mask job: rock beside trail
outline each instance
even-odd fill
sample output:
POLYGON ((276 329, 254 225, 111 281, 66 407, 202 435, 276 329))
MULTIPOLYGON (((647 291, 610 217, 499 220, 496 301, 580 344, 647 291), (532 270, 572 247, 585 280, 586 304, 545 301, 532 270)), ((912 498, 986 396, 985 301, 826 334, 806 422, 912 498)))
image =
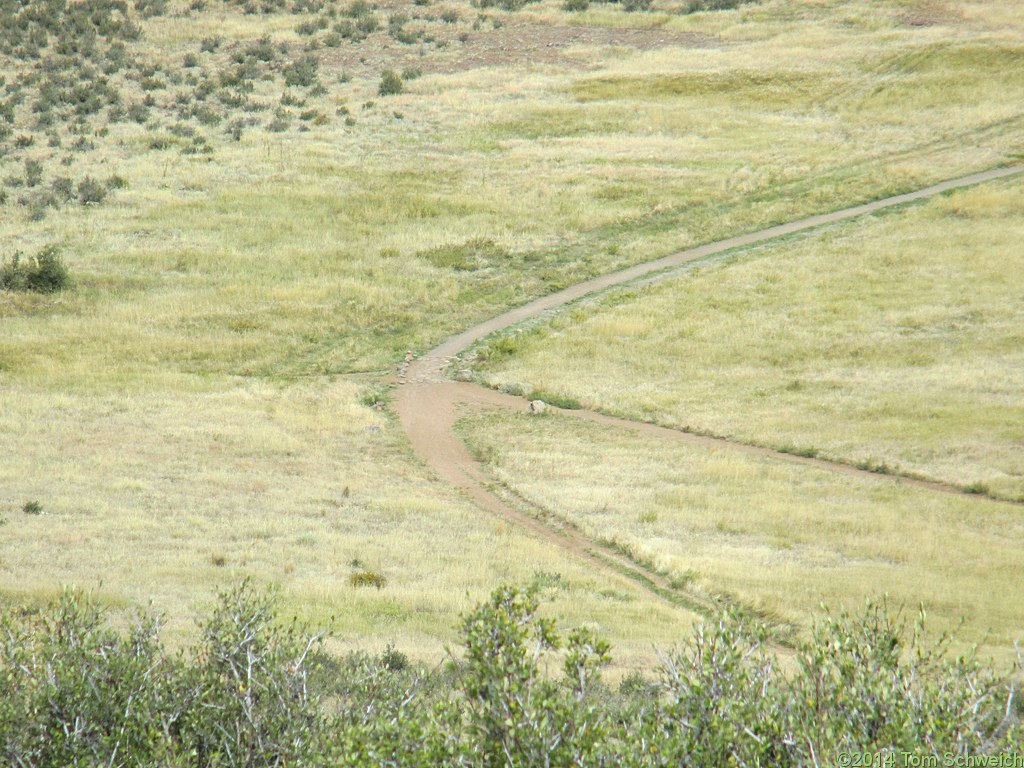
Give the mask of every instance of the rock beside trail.
POLYGON ((455 380, 459 382, 467 382, 472 381, 472 371, 469 369, 462 369, 457 372, 455 376, 455 380))
POLYGON ((537 415, 542 414, 546 412, 548 408, 547 404, 541 400, 534 400, 529 403, 529 413, 537 415))

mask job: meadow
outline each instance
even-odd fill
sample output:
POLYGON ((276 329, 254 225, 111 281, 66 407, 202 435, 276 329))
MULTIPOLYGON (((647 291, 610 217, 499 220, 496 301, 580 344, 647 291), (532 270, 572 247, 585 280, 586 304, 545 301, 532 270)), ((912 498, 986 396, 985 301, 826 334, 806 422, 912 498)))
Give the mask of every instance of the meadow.
POLYGON ((856 477, 741 452, 727 445, 715 447, 683 444, 555 414, 533 417, 527 414, 490 413, 466 418, 459 427, 476 455, 487 464, 495 480, 529 507, 576 525, 593 538, 611 544, 666 576, 677 590, 700 600, 743 605, 773 627, 780 639, 800 637, 824 606, 832 610, 857 610, 866 599, 886 596, 891 606, 912 613, 922 606, 934 632, 953 631, 963 648, 975 643, 1004 663, 1013 662, 1021 625, 1016 574, 1023 565, 1024 524, 1019 507, 974 496, 961 496, 910 487, 884 475, 856 477))
POLYGON ((485 378, 492 386, 535 389, 622 415, 798 454, 832 459, 875 471, 945 481, 972 492, 1018 501, 1024 499, 1024 472, 1019 447, 1024 435, 1024 386, 1020 374, 1024 314, 1015 277, 1024 267, 1018 243, 1024 231, 1024 183, 1013 179, 960 191, 917 208, 847 223, 801 238, 765 246, 652 287, 624 293, 560 317, 550 326, 496 345, 513 352, 506 362, 499 353, 488 360, 485 378))
MULTIPOLYGON (((58 246, 73 284, 58 294, 0 293, 0 591, 8 601, 43 600, 69 582, 95 589, 105 602, 125 612, 149 598, 180 628, 214 586, 245 576, 280 584, 292 611, 315 621, 335 620, 344 643, 384 645, 437 659, 460 614, 501 581, 540 579, 556 597, 552 610, 572 622, 595 622, 627 663, 684 634, 693 618, 611 574, 598 573, 476 511, 417 464, 386 406, 396 363, 481 319, 578 280, 727 235, 860 202, 1015 160, 1024 148, 1021 114, 1024 8, 986 3, 769 1, 726 11, 688 13, 684 4, 658 3, 636 11, 602 2, 576 12, 547 0, 516 9, 456 2, 353 4, 152 3, 127 11, 140 36, 124 41, 131 62, 105 75, 115 44, 100 44, 92 79, 121 95, 97 107, 46 107, 44 95, 71 89, 21 47, 3 51, 0 115, 0 257, 58 246), (362 571, 387 577, 380 589, 349 583, 362 571), (383 87, 389 69, 401 76, 400 93, 383 87)), ((618 302, 572 321, 613 324, 594 347, 592 376, 566 356, 537 376, 538 355, 560 342, 550 333, 515 348, 515 359, 492 360, 489 382, 526 382, 616 410, 607 363, 630 323, 614 328, 618 302)), ((962 453, 915 463, 887 445, 866 443, 869 457, 1014 495, 1007 436, 991 432, 962 453)), ((967 215, 936 202, 919 215, 922 259, 937 219, 1001 249, 1020 225, 1009 181, 994 191, 961 193, 967 215), (998 226, 970 200, 995 194, 998 226)), ((682 291, 722 305, 709 354, 729 355, 747 318, 710 270, 641 296, 644 308, 682 291)), ((991 306, 983 276, 974 275, 960 324, 984 337, 990 315, 1012 326, 1014 305, 991 306)), ((768 385, 770 396, 828 405, 829 389, 796 368, 768 385)), ((831 305, 762 250, 753 261, 825 313, 831 305)), ((793 444, 860 460, 848 445, 863 436, 785 434, 793 444)), ((652 341, 638 357, 654 370, 674 370, 678 351, 657 346, 653 322, 635 327, 652 341)), ((923 308, 908 320, 915 344, 948 320, 923 308)), ((812 607, 808 595, 791 611, 761 592, 753 602, 800 622, 812 607)), ((744 439, 758 440, 753 395, 741 404, 750 422, 721 424, 744 439)), ((978 608, 977 622, 1006 635, 1012 616, 978 608)), ((1014 341, 1009 330, 981 352, 992 365, 1014 341)), ((710 567, 701 572, 711 591, 741 589, 710 567)), ((931 427, 914 445, 933 452, 946 435, 931 427)), ((734 418, 740 406, 727 389, 713 403, 734 418)), ((869 237, 850 225, 812 240, 869 237)), ((990 247, 987 275, 1013 274, 990 247)), ((992 393, 1019 409, 1018 389, 992 393)), ((632 391, 665 391, 654 377, 632 391)), ((810 241, 785 245, 814 257, 810 241)), ((950 612, 966 593, 950 586, 950 612)), ((633 402, 622 411, 651 417, 633 402)))

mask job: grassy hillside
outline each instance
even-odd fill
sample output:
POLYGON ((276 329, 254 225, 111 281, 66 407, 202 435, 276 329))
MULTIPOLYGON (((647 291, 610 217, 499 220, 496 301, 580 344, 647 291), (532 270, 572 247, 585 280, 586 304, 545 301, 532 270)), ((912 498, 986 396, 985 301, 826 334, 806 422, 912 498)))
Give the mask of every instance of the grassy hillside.
POLYGON ((540 578, 561 596, 554 610, 600 623, 615 644, 639 654, 687 629, 690 617, 662 608, 631 586, 567 560, 558 551, 497 525, 438 484, 412 459, 391 416, 374 410, 396 362, 479 319, 583 278, 699 242, 1008 162, 1024 149, 1021 113, 1024 11, 992 4, 763 2, 728 11, 688 13, 689 3, 595 4, 575 13, 550 0, 515 9, 458 2, 140 2, 127 8, 92 0, 89 18, 0 2, 6 36, 0 52, 0 256, 59 246, 73 281, 72 289, 49 295, 0 291, 0 531, 0 588, 9 599, 41 598, 69 582, 101 586, 104 599, 123 607, 153 595, 181 626, 205 587, 244 575, 281 583, 295 611, 316 617, 335 615, 352 641, 437 649, 458 615, 500 580, 540 578), (366 570, 386 576, 383 589, 353 587, 348 578, 366 570))
POLYGON ((1019 242, 1024 233, 1024 182, 1011 180, 960 192, 909 211, 845 225, 790 242, 773 244, 635 294, 625 294, 558 319, 555 330, 502 343, 498 349, 516 348, 515 357, 489 359, 487 380, 494 385, 534 387, 622 414, 808 455, 822 456, 881 471, 930 477, 1003 498, 1024 499, 1024 473, 1019 446, 1024 437, 1024 382, 1020 377, 1024 312, 1016 277, 1024 268, 1019 242))
POLYGON ((684 444, 555 415, 490 414, 468 419, 460 427, 476 454, 487 461, 496 480, 535 508, 572 522, 594 537, 612 543, 666 575, 684 592, 748 605, 781 630, 798 631, 808 626, 822 606, 857 608, 866 596, 887 594, 894 605, 924 606, 938 629, 955 631, 961 618, 968 623, 957 632, 962 642, 978 642, 1007 661, 1014 658, 1013 644, 1020 634, 1018 571, 1024 566, 1024 525, 1019 508, 974 496, 958 496, 906 486, 891 478, 847 475, 739 452, 732 448, 684 444))

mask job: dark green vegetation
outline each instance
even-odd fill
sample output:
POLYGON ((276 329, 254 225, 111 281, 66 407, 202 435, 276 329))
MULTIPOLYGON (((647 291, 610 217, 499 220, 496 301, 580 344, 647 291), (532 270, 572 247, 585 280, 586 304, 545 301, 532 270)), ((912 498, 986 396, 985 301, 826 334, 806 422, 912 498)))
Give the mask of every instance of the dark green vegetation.
POLYGON ((0 624, 0 752, 6 765, 68 765, 266 766, 299 765, 623 766, 830 765, 843 750, 927 756, 1010 753, 1024 744, 1012 683, 969 657, 948 658, 948 638, 929 640, 920 619, 911 631, 883 605, 869 605, 861 616, 826 616, 797 651, 787 677, 778 672, 779 659, 767 651, 765 631, 740 613, 727 611, 698 629, 687 643, 665 655, 651 677, 634 671, 613 690, 599 676, 611 649, 586 628, 561 636, 552 620, 540 617, 539 586, 499 588, 462 621, 462 650, 433 672, 416 666, 390 646, 378 658, 356 653, 337 660, 319 650, 320 637, 277 622, 273 598, 246 582, 222 593, 202 627, 199 645, 183 655, 171 655, 160 645, 158 618, 143 616, 124 634, 109 628, 104 611, 85 595, 70 592, 46 608, 6 609, 0 624))
POLYGON ((31 258, 24 258, 20 252, 15 252, 9 261, 5 258, 0 266, 0 290, 21 291, 31 291, 39 293, 53 293, 64 289, 70 285, 69 276, 58 249, 52 245, 46 247, 31 258))

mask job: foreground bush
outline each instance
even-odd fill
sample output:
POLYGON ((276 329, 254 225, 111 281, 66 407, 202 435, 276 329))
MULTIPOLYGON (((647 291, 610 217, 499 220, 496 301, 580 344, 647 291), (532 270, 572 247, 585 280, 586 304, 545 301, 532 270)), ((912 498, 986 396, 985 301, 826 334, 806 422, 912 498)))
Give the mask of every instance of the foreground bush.
POLYGON ((55 604, 38 611, 6 611, 0 622, 0 764, 15 766, 133 766, 142 765, 253 766, 297 765, 323 754, 320 729, 327 721, 305 688, 305 659, 315 639, 275 627, 271 600, 247 583, 220 595, 217 608, 202 628, 202 643, 188 656, 171 658, 158 642, 159 621, 154 617, 140 618, 125 636, 108 627, 103 610, 84 594, 67 591, 55 604))
POLYGON ((779 659, 768 650, 766 630, 739 611, 728 610, 696 629, 688 641, 664 656, 651 675, 632 673, 615 692, 602 683, 599 671, 609 658, 609 646, 584 629, 561 636, 552 621, 542 617, 536 590, 502 587, 462 621, 462 651, 437 670, 419 668, 390 646, 379 658, 356 653, 340 660, 319 652, 317 637, 277 623, 273 599, 247 582, 220 595, 193 651, 172 657, 159 644, 159 620, 144 616, 123 633, 111 629, 101 608, 84 594, 70 592, 42 610, 5 610, 0 622, 0 764, 16 766, 371 766, 712 766, 808 766, 837 764, 844 752, 871 753, 898 766, 907 754, 938 765, 969 755, 1019 754, 1024 744, 1012 680, 967 657, 948 658, 949 637, 929 643, 921 620, 910 630, 883 605, 869 605, 862 615, 827 616, 787 661, 788 675, 778 673, 779 659), (550 661, 559 661, 563 674, 552 675, 550 661))

